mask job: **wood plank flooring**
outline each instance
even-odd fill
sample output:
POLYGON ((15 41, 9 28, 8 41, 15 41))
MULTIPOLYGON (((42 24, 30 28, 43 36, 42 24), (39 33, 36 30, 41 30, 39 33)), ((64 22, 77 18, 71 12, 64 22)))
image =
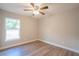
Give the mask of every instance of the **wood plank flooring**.
POLYGON ((26 44, 15 47, 11 48, 1 51, 0 52, 0 56, 79 56, 79 54, 76 53, 65 49, 61 48, 51 45, 48 44, 40 41, 36 41, 26 44))

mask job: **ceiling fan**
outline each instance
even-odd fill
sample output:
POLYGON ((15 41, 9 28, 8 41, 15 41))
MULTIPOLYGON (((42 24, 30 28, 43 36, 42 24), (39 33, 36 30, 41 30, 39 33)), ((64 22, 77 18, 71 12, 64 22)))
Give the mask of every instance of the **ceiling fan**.
POLYGON ((39 14, 45 15, 45 12, 44 11, 48 9, 48 6, 43 6, 42 4, 40 5, 35 5, 34 3, 30 3, 30 5, 33 7, 24 9, 24 11, 32 11, 33 12, 33 16, 39 14))

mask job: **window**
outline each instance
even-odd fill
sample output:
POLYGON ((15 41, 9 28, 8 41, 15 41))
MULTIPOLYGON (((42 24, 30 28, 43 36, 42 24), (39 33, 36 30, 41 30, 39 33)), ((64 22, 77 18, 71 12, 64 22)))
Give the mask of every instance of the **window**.
POLYGON ((21 39, 20 38, 20 20, 11 18, 6 18, 5 21, 5 25, 6 31, 5 32, 6 36, 5 34, 6 38, 5 36, 6 41, 13 40, 21 39))

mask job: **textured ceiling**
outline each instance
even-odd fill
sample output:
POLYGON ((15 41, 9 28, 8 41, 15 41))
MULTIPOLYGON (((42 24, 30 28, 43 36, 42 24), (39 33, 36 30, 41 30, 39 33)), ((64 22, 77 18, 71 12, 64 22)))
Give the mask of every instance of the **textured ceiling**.
MULTIPOLYGON (((7 11, 12 12, 23 15, 28 16, 32 16, 32 11, 25 11, 22 9, 31 7, 29 3, 0 3, 0 9, 6 10, 7 11)), ((62 3, 64 4, 60 3, 62 4, 58 3, 46 3, 42 5, 46 5, 50 8, 46 11, 46 15, 45 16, 52 14, 53 14, 66 11, 74 8, 79 8, 79 4, 77 3, 69 3, 71 4, 67 3, 62 3)), ((37 15, 42 17, 44 16, 42 15, 37 15)))

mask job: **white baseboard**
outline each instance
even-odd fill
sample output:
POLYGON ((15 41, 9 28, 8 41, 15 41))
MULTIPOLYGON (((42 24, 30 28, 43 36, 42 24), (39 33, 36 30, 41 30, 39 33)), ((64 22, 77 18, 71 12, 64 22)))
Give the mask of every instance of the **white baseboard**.
POLYGON ((37 40, 38 39, 33 39, 35 40, 29 40, 25 42, 22 42, 15 44, 4 47, 0 47, 0 50, 8 49, 9 48, 21 45, 29 43, 37 40))
POLYGON ((68 50, 71 51, 75 52, 79 54, 79 51, 77 50, 66 47, 65 46, 54 43, 49 42, 44 40, 40 40, 39 38, 39 42, 40 41, 47 43, 51 45, 57 46, 68 50))

